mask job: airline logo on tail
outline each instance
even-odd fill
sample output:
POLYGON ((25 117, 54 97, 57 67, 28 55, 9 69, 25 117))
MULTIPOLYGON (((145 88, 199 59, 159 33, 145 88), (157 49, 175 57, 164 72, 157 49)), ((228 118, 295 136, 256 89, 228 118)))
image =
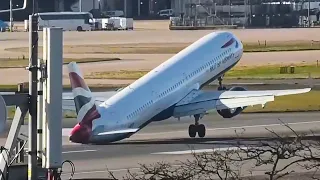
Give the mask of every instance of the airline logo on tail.
POLYGON ((92 124, 93 120, 100 118, 101 116, 97 109, 94 98, 93 99, 92 94, 88 86, 85 84, 84 79, 75 63, 71 63, 68 65, 69 71, 69 76, 73 95, 77 114, 77 120, 79 123, 73 129, 71 133, 70 138, 71 141, 80 143, 89 141, 92 131, 92 124))

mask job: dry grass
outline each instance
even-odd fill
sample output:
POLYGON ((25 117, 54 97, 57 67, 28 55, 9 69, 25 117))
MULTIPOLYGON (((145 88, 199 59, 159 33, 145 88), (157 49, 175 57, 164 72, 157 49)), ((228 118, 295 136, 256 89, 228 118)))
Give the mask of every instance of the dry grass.
MULTIPOLYGON (((312 78, 320 78, 320 68, 315 65, 299 65, 295 66, 295 72, 292 74, 289 73, 285 74, 280 74, 280 66, 273 65, 271 66, 243 67, 239 66, 232 69, 225 74, 225 79, 265 79, 263 80, 270 79, 268 80, 277 79, 300 79, 309 77, 309 72, 312 78)), ((122 71, 117 71, 95 72, 90 74, 84 77, 90 79, 127 79, 131 80, 138 79, 150 71, 145 70, 143 71, 136 71, 120 70, 122 71)), ((287 69, 290 71, 290 68, 287 69)))
POLYGON ((314 90, 311 91, 303 94, 291 95, 286 96, 276 97, 274 101, 266 104, 265 108, 260 107, 262 106, 257 105, 252 107, 249 107, 243 111, 245 112, 249 112, 253 113, 262 112, 297 112, 316 111, 320 111, 320 91, 314 90))
MULTIPOLYGON (((276 96, 275 101, 267 103, 264 109, 259 105, 257 105, 252 107, 248 107, 242 112, 247 113, 262 113, 287 112, 299 112, 316 111, 320 111, 320 91, 314 90, 311 91, 303 94, 292 95, 277 97, 276 96)), ((77 114, 73 111, 67 111, 63 114, 64 118, 75 118, 77 114)), ((9 107, 8 110, 8 116, 11 120, 13 118, 15 110, 14 107, 9 107)))
MULTIPOLYGON (((21 58, 13 58, 15 59, 9 58, 0 58, 0 68, 19 68, 28 66, 29 61, 27 58, 23 58, 23 57, 21 58)), ((89 58, 77 59, 65 58, 64 60, 64 64, 71 63, 69 62, 85 63, 96 62, 111 61, 120 60, 122 59, 116 58, 93 58, 87 59, 89 58)))
MULTIPOLYGON (((69 54, 69 53, 78 54, 90 53, 107 54, 176 54, 192 43, 133 43, 131 44, 114 44, 110 45, 106 44, 84 45, 65 45, 63 52, 69 54)), ((313 50, 320 50, 320 43, 312 41, 285 41, 279 42, 275 41, 271 42, 262 41, 258 41, 255 43, 244 43, 244 52, 263 52, 286 51, 290 51, 313 50)), ((25 47, 21 48, 8 48, 4 50, 9 51, 28 53, 28 48, 25 47)), ((40 45, 38 49, 42 48, 40 45)))

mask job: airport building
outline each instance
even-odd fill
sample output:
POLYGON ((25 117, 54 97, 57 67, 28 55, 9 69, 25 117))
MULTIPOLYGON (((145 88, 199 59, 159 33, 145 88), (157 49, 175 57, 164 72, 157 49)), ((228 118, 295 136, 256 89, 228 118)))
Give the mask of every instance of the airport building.
MULTIPOLYGON (((173 16, 182 17, 188 22, 201 24, 215 24, 248 26, 248 25, 264 27, 277 27, 284 26, 289 27, 298 26, 302 26, 308 22, 319 21, 319 10, 320 0, 301 1, 297 0, 281 1, 283 0, 82 0, 82 11, 89 11, 96 8, 99 11, 122 11, 125 17, 143 18, 150 19, 159 17, 157 13, 161 10, 172 9, 173 13, 173 16)), ((78 2, 81 0, 75 0, 71 8, 72 11, 78 11, 79 7, 78 2)), ((59 10, 67 10, 66 8, 60 7, 59 10)), ((57 0, 56 1, 62 2, 65 0, 57 0)))
MULTIPOLYGON (((230 25, 262 27, 282 27, 307 26, 308 22, 313 23, 319 23, 319 10, 320 0, 310 0, 306 1, 300 0, 286 0, 288 1, 278 0, 49 0, 39 2, 39 8, 40 12, 57 11, 80 11, 79 1, 81 1, 82 6, 81 11, 90 11, 94 9, 95 12, 118 11, 122 11, 125 17, 129 17, 149 19, 154 19, 160 17, 157 13, 161 10, 172 9, 174 17, 183 17, 183 22, 200 25, 217 25, 221 24, 226 25, 230 25)), ((14 13, 14 20, 23 20, 27 18, 31 11, 32 4, 28 4, 28 10, 14 13)), ((9 19, 9 13, 0 14, 0 19, 5 20, 9 19)), ((5 1, 0 4, 2 9, 7 8, 9 1, 5 1)), ((16 3, 21 4, 23 0, 15 0, 16 3)))

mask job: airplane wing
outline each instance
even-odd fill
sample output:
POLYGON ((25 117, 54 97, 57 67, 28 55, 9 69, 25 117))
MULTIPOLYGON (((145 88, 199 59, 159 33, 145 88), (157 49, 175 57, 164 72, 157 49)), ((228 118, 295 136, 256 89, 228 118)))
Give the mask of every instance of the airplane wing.
POLYGON ((260 105, 258 104, 264 105, 268 102, 274 101, 275 96, 280 96, 298 94, 309 92, 312 88, 306 88, 304 89, 278 90, 251 91, 211 91, 195 90, 190 93, 184 98, 179 102, 176 105, 174 109, 174 114, 173 116, 177 118, 185 116, 190 116, 196 114, 202 114, 209 110, 215 109, 219 110, 226 109, 231 109, 241 107, 251 106, 256 105, 260 105))

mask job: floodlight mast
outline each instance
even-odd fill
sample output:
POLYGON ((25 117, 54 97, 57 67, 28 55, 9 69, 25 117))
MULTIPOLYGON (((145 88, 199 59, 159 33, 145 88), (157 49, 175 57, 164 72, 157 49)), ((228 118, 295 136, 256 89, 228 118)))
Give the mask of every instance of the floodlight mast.
POLYGON ((29 57, 30 55, 28 71, 29 69, 29 101, 30 105, 29 112, 29 123, 29 144, 28 149, 29 147, 28 160, 28 180, 38 180, 37 163, 38 165, 37 158, 37 132, 38 134, 37 127, 37 112, 38 106, 37 102, 38 94, 38 69, 39 71, 38 62, 38 14, 38 0, 33 0, 33 14, 29 16, 29 57))

